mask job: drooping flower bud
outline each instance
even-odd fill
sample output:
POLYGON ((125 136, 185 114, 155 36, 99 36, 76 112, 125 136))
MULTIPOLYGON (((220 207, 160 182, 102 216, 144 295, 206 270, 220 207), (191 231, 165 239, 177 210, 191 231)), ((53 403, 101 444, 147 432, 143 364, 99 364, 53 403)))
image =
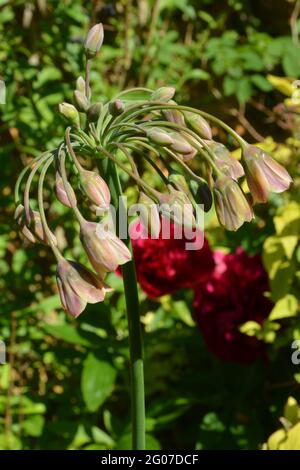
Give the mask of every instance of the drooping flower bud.
MULTIPOLYGON (((183 126, 185 126, 185 122, 184 117, 182 112, 176 109, 172 110, 173 109, 165 109, 167 110, 162 110, 162 112, 167 121, 176 123, 177 124, 183 126)), ((176 105, 177 104, 175 101, 171 100, 167 103, 176 105)))
POLYGON ((36 239, 32 232, 29 229, 26 223, 26 218, 24 206, 20 203, 16 208, 14 215, 14 219, 15 219, 19 227, 20 231, 26 239, 32 243, 36 243, 36 239))
POLYGON ((85 193, 92 203, 96 204, 99 210, 103 211, 107 211, 109 209, 110 201, 110 192, 107 184, 103 178, 95 172, 81 169, 80 172, 80 179, 82 187, 85 193))
POLYGON ((205 212, 207 212, 211 209, 213 200, 211 191, 209 187, 206 182, 200 183, 197 182, 193 180, 190 180, 189 185, 192 194, 196 203, 199 204, 203 205, 203 208, 205 212))
POLYGON ((152 128, 146 131, 146 133, 149 140, 156 144, 163 146, 168 146, 172 145, 173 141, 172 137, 165 131, 161 129, 156 128, 152 128))
POLYGON ((60 104, 59 105, 59 111, 65 119, 74 125, 78 127, 80 123, 79 113, 78 112, 76 108, 71 104, 64 102, 60 104))
POLYGON ((253 219, 253 211, 241 189, 237 183, 228 176, 222 176, 216 179, 214 187, 215 205, 219 223, 227 229, 235 231, 246 221, 249 222, 253 219))
POLYGON ((102 110, 102 105, 99 101, 98 103, 95 103, 88 108, 87 114, 89 122, 95 122, 98 120, 102 110))
POLYGON ((140 215, 140 219, 143 226, 147 231, 147 233, 151 235, 151 238, 158 238, 160 231, 160 217, 157 205, 153 200, 144 193, 140 191, 139 202, 138 200, 140 215))
POLYGON ((82 112, 86 112, 88 110, 90 103, 89 105, 89 101, 83 93, 77 90, 75 90, 74 93, 74 100, 78 110, 82 112))
POLYGON ((125 107, 124 102, 119 99, 117 99, 109 103, 109 111, 112 116, 117 116, 123 113, 125 109, 125 107))
POLYGON ((212 139, 212 133, 211 128, 208 122, 201 116, 195 113, 189 112, 185 112, 184 114, 186 123, 198 134, 202 137, 209 140, 212 139))
POLYGON ((74 191, 70 183, 68 181, 67 183, 69 191, 69 192, 72 197, 71 202, 67 193, 61 176, 59 172, 59 171, 56 172, 55 191, 58 200, 64 205, 67 207, 72 208, 70 207, 76 206, 77 202, 76 196, 74 191))
POLYGON ((104 37, 104 32, 102 23, 100 23, 95 25, 89 30, 84 45, 85 50, 88 58, 92 58, 96 56, 102 45, 104 37))
POLYGON ((235 180, 237 180, 244 175, 244 170, 242 165, 237 159, 233 157, 227 148, 222 144, 217 142, 211 141, 207 141, 207 144, 210 148, 214 155, 215 159, 215 164, 221 171, 223 173, 235 180))
POLYGON ((286 169, 274 160, 268 153, 261 149, 252 145, 247 145, 242 154, 242 160, 244 165, 246 177, 250 192, 252 194, 254 203, 266 202, 270 193, 271 192, 280 193, 286 190, 292 182, 292 179, 286 169))
POLYGON ((168 186, 169 190, 169 194, 161 194, 161 197, 159 199, 160 205, 159 209, 162 216, 171 220, 176 224, 188 228, 196 228, 196 219, 195 219, 193 206, 188 196, 184 193, 175 189, 171 186, 168 186))
POLYGON ((161 87, 152 93, 150 100, 155 101, 167 102, 172 99, 176 91, 174 87, 161 87))
POLYGON ((182 174, 177 172, 178 171, 171 170, 168 176, 168 179, 169 183, 173 185, 178 191, 182 191, 186 193, 187 194, 189 194, 189 188, 186 180, 182 174))
POLYGON ((183 135, 177 132, 175 132, 170 134, 172 139, 172 143, 169 147, 176 153, 189 155, 193 153, 194 149, 190 143, 185 139, 183 135))
POLYGON ((80 239, 90 261, 96 272, 103 278, 106 272, 112 272, 116 270, 118 266, 127 263, 131 258, 131 254, 129 250, 126 246, 112 231, 103 229, 102 224, 99 224, 85 221, 85 222, 81 224, 80 233, 80 239))
POLYGON ((87 303, 92 303, 92 304, 103 301, 107 291, 112 290, 102 282, 94 273, 78 263, 65 259, 61 259, 58 264, 56 274, 57 284, 62 305, 65 311, 72 315, 75 318, 79 316, 86 307, 87 303))

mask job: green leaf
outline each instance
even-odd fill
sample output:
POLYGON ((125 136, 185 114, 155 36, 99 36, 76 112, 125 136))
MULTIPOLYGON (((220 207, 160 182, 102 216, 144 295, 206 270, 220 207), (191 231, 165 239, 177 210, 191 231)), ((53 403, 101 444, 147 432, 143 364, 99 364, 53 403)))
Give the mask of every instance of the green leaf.
POLYGON ((78 345, 86 346, 90 346, 91 342, 79 334, 78 330, 74 327, 66 324, 67 325, 44 325, 43 328, 47 333, 57 338, 70 343, 78 345))
POLYGON ((89 411, 96 411, 105 401, 110 395, 113 389, 117 373, 113 366, 107 362, 99 359, 90 353, 84 362, 81 380, 81 387, 83 395, 83 398, 89 411))
POLYGON ((24 431, 27 435, 35 437, 39 437, 42 434, 45 421, 44 417, 40 415, 32 415, 34 416, 29 416, 24 422, 23 420, 22 426, 24 431))
POLYGON ((278 320, 280 319, 292 317, 297 315, 298 307, 298 302, 296 297, 290 294, 287 294, 287 295, 278 301, 272 310, 269 316, 269 320, 278 320))

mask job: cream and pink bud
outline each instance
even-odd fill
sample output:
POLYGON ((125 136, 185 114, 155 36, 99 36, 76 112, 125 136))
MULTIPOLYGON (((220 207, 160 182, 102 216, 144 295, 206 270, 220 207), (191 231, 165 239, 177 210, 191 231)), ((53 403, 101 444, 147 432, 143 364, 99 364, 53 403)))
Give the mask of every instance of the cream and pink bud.
POLYGON ((186 123, 201 137, 209 140, 212 139, 212 133, 211 128, 208 122, 201 116, 195 113, 191 112, 185 112, 184 114, 186 123))
POLYGON ((216 211, 220 224, 226 228, 226 229, 236 231, 245 221, 250 222, 253 218, 253 211, 241 189, 237 183, 228 176, 222 176, 216 179, 213 191, 214 193, 215 205, 216 211))
POLYGON ((102 45, 104 37, 104 32, 102 23, 101 23, 94 25, 89 31, 86 38, 86 39, 84 43, 84 47, 88 58, 92 58, 96 56, 96 55, 99 51, 102 45))
POLYGON ((80 264, 66 259, 61 259, 58 264, 56 275, 58 289, 62 305, 65 311, 74 317, 78 317, 86 307, 88 302, 93 304, 104 300, 106 292, 112 290, 99 279, 97 275, 80 264))
POLYGON ((215 165, 219 168, 221 172, 233 179, 237 180, 244 175, 244 171, 243 167, 239 161, 231 155, 229 151, 223 144, 213 141, 206 141, 207 144, 213 153, 215 158, 215 165))
POLYGON ((261 203, 266 202, 271 192, 280 193, 286 190, 292 182, 292 179, 286 169, 272 158, 268 153, 261 149, 252 145, 248 145, 243 149, 242 158, 248 186, 253 198, 254 203, 261 203))
POLYGON ((103 178, 99 175, 93 171, 81 169, 80 172, 80 178, 82 187, 85 193, 92 203, 93 203, 102 211, 107 211, 109 208, 111 198, 109 188, 107 184, 103 178))
POLYGON ((154 143, 158 145, 165 146, 171 146, 173 142, 173 140, 171 136, 165 131, 161 129, 157 128, 152 128, 148 130, 147 130, 146 134, 149 140, 154 143))
POLYGON ((68 192, 67 192, 61 176, 59 172, 59 171, 56 172, 55 191, 58 200, 64 205, 67 207, 71 208, 77 205, 77 201, 75 193, 72 186, 71 185, 68 181, 66 183, 68 188, 68 192))
POLYGON ((161 87, 154 91, 151 96, 151 100, 154 101, 167 102, 172 99, 176 91, 174 87, 161 87))
POLYGON ((81 224, 80 233, 80 238, 91 264, 99 275, 103 278, 106 272, 112 272, 116 270, 118 266, 127 263, 131 258, 131 253, 125 244, 110 230, 100 223, 99 224, 86 221, 81 224))

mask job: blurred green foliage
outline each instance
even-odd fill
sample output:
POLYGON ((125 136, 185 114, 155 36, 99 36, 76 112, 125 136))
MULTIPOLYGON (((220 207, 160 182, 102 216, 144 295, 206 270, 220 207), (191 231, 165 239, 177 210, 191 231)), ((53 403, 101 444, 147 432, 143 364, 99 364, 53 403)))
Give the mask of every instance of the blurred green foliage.
MULTIPOLYGON (((7 344, 8 362, 0 367, 0 449, 124 449, 130 446, 130 427, 127 326, 121 280, 112 274, 110 281, 116 290, 105 304, 91 305, 77 321, 69 320, 61 309, 54 282, 55 264, 47 250, 40 246, 30 246, 20 239, 13 223, 13 188, 16 176, 30 158, 55 145, 62 137, 63 125, 56 108, 62 100, 71 101, 75 78, 83 71, 82 42, 89 25, 101 20, 105 26, 105 43, 92 75, 93 88, 100 98, 109 98, 122 88, 138 84, 156 87, 163 84, 176 85, 178 100, 215 112, 232 123, 240 133, 255 140, 264 135, 273 136, 264 143, 282 161, 287 164, 295 180, 299 175, 300 145, 296 138, 285 141, 288 136, 285 128, 278 126, 272 108, 283 96, 267 78, 268 74, 300 77, 300 58, 297 31, 298 20, 291 21, 296 2, 279 1, 213 0, 120 0, 113 2, 72 0, 0 1, 0 78, 6 82, 6 105, 0 105, 1 212, 0 259, 0 338, 7 344)), ((262 333, 244 325, 244 333, 261 335, 270 345, 270 361, 245 367, 223 363, 208 352, 191 317, 192 293, 187 291, 151 302, 141 292, 145 347, 147 422, 147 448, 152 449, 166 448, 189 449, 257 449, 276 427, 277 420, 290 389, 299 388, 299 369, 290 362, 290 341, 300 337, 298 310, 299 275, 299 227, 300 215, 299 186, 295 185, 295 190, 288 195, 274 197, 267 206, 258 208, 256 222, 234 234, 221 231, 209 216, 207 234, 213 246, 224 246, 231 251, 241 245, 250 253, 264 250, 265 265, 269 273, 273 300, 278 301, 262 333)), ((53 202, 50 212, 53 224, 64 226, 57 234, 60 245, 69 256, 78 256, 77 233, 67 210, 53 202)))

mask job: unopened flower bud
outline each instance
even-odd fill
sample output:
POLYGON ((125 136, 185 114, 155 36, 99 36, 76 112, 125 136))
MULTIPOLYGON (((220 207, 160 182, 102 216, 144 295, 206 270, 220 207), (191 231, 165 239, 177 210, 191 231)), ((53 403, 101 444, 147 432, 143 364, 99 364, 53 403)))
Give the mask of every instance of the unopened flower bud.
POLYGON ((54 234, 50 231, 50 235, 51 240, 49 241, 48 235, 47 235, 41 220, 41 217, 39 212, 31 209, 30 214, 30 228, 33 233, 35 236, 37 241, 43 244, 49 245, 51 243, 50 242, 56 246, 57 246, 57 240, 54 234))
POLYGON ((61 259, 58 264, 56 274, 57 284, 62 305, 65 311, 72 315, 75 318, 79 316, 86 307, 87 303, 92 303, 92 304, 103 301, 107 291, 111 290, 94 273, 78 263, 65 259, 61 259))
POLYGON ((157 128, 152 128, 148 130, 147 131, 147 136, 149 140, 156 144, 163 146, 168 146, 172 145, 173 141, 172 137, 165 131, 161 129, 157 128))
POLYGON ((83 77, 81 76, 80 75, 76 81, 76 90, 77 90, 84 95, 88 99, 90 99, 91 94, 91 90, 89 86, 88 89, 88 96, 86 96, 86 87, 86 83, 83 77))
POLYGON ((64 102, 60 104, 59 105, 59 111, 65 118, 68 121, 74 125, 78 127, 80 123, 79 115, 77 109, 71 104, 64 102))
POLYGON ((125 109, 125 107, 124 102, 119 99, 117 99, 109 103, 109 111, 112 116, 117 116, 123 113, 125 109))
POLYGON ((85 50, 88 58, 92 58, 96 56, 102 45, 104 37, 104 32, 102 23, 100 23, 95 25, 89 30, 84 45, 85 50))
POLYGON ((208 122, 201 116, 195 113, 189 112, 185 112, 184 114, 186 123, 196 132, 199 136, 209 140, 212 139, 212 133, 211 128, 208 122))
MULTIPOLYGON (((167 121, 176 123, 177 124, 183 126, 185 126, 185 121, 182 112, 176 109, 172 110, 173 109, 165 109, 167 110, 162 110, 162 112, 165 117, 167 121)), ((167 103, 176 105, 177 104, 175 101, 171 100, 167 103)))
POLYGON ((207 141, 207 144, 213 153, 215 158, 215 164, 221 171, 223 173, 235 180, 237 180, 244 175, 244 170, 242 165, 237 159, 233 157, 227 148, 222 144, 217 142, 211 141, 207 141))
POLYGON ((183 175, 177 172, 172 170, 169 174, 168 179, 169 183, 173 185, 178 191, 182 191, 186 193, 187 194, 189 194, 189 188, 186 180, 183 175))
POLYGON ((138 200, 140 215, 140 219, 142 224, 147 231, 147 233, 151 235, 151 238, 158 238, 160 231, 160 217, 157 205, 153 200, 144 193, 140 191, 139 202, 138 200))
POLYGON ((191 154, 194 150, 191 144, 186 140, 182 134, 175 132, 171 134, 172 142, 170 146, 171 149, 175 152, 181 154, 191 154))
POLYGON ((253 198, 254 203, 266 202, 270 193, 271 192, 280 193, 286 190, 290 186, 292 179, 286 169, 274 160, 268 153, 261 149, 252 145, 247 145, 242 154, 242 159, 244 166, 248 186, 253 198))
POLYGON ((118 266, 127 263, 131 258, 131 253, 124 243, 112 232, 108 230, 104 230, 101 223, 86 222, 81 224, 80 233, 80 239, 90 261, 96 272, 103 278, 106 272, 112 272, 116 270, 118 266))
POLYGON ((77 90, 75 90, 74 93, 74 100, 78 110, 82 112, 86 112, 88 110, 89 106, 89 101, 83 93, 77 90))
POLYGON ((74 191, 70 183, 68 182, 67 181, 68 189, 69 194, 70 192, 71 202, 65 188, 62 178, 59 172, 57 171, 56 173, 55 190, 56 195, 58 200, 64 205, 67 207, 72 208, 70 207, 76 206, 77 202, 76 196, 74 191))
POLYGON ((176 91, 174 87, 161 87, 152 93, 150 100, 151 98, 151 101, 156 101, 167 102, 172 99, 176 91))
POLYGON ((89 107, 87 113, 88 118, 89 122, 94 122, 98 121, 99 118, 102 110, 102 104, 99 102, 97 102, 89 107))
POLYGON ((211 209, 213 200, 211 191, 209 187, 206 182, 203 181, 203 183, 199 183, 193 180, 190 180, 189 185, 191 192, 193 195, 195 202, 202 205, 205 212, 207 212, 211 209))
POLYGON ((214 187, 215 205, 217 214, 220 224, 227 229, 236 231, 245 221, 250 222, 253 217, 253 211, 241 189, 237 183, 228 176, 222 176, 217 179, 214 187))
POLYGON ((110 192, 107 184, 103 178, 98 174, 93 171, 83 170, 83 168, 80 172, 80 178, 82 187, 86 195, 92 203, 96 204, 98 208, 102 211, 106 211, 109 209, 110 201, 110 192))

